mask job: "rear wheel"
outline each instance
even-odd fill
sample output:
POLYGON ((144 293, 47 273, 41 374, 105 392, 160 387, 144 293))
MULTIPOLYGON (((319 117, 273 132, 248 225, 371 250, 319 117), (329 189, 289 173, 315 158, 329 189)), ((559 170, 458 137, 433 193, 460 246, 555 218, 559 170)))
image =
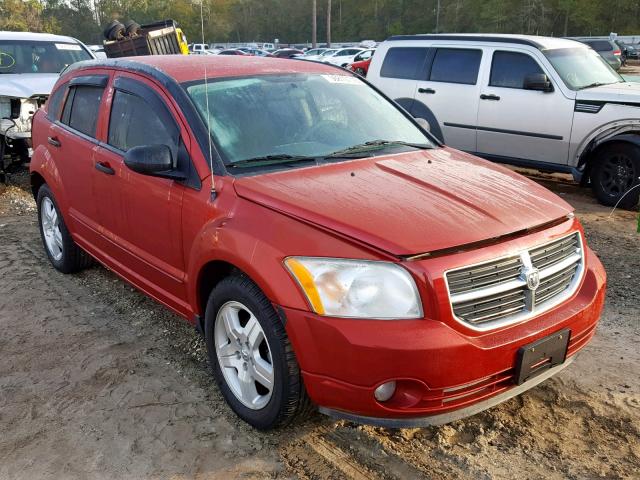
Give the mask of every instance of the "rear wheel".
POLYGON ((363 68, 358 67, 358 68, 355 69, 355 73, 362 77, 365 77, 366 75, 366 73, 363 68))
POLYGON ((287 424, 295 418, 309 415, 311 405, 304 388, 298 364, 282 323, 271 303, 257 286, 245 275, 234 275, 223 280, 215 287, 209 298, 205 315, 205 332, 208 354, 215 378, 227 403, 240 418, 258 429, 269 429, 287 424))
POLYGON ((91 265, 92 261, 91 257, 75 244, 67 228, 49 187, 45 184, 38 190, 37 199, 38 214, 41 236, 46 253, 53 266, 62 273, 73 273, 91 265))
POLYGON ((633 209, 638 203, 640 192, 640 148, 632 144, 616 143, 602 149, 596 156, 591 177, 595 194, 601 203, 608 206, 613 206, 617 204, 620 208, 633 209))

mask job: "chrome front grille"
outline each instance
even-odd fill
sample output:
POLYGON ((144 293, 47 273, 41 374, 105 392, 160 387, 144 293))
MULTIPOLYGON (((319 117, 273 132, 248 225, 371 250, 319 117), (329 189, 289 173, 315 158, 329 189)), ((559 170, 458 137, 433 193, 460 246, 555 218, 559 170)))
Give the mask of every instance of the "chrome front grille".
POLYGON ((477 329, 487 329, 522 320, 554 306, 573 294, 582 275, 584 258, 581 238, 579 232, 530 249, 511 256, 449 271, 445 275, 454 316, 463 322, 477 329))

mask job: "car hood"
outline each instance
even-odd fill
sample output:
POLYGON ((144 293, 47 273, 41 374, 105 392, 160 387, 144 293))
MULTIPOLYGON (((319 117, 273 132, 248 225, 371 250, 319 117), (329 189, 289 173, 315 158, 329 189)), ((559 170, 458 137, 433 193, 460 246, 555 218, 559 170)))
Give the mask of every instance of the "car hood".
POLYGON ((453 149, 443 148, 419 151, 237 178, 234 184, 239 196, 270 208, 360 241, 397 256, 425 253, 490 239, 539 226, 566 216, 572 209, 565 201, 541 186, 507 169, 453 149))
POLYGON ((28 98, 34 95, 49 95, 59 77, 59 74, 31 73, 26 74, 0 74, 0 96, 18 98, 28 98))
POLYGON ((621 83, 618 83, 596 87, 577 91, 576 100, 604 101, 637 103, 640 104, 640 83, 630 82, 625 82, 621 83))

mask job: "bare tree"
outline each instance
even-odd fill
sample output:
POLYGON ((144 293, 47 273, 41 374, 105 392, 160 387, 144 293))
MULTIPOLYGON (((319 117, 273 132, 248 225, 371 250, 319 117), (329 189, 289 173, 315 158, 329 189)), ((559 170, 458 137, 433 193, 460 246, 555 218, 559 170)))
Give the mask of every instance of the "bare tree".
POLYGON ((316 6, 317 0, 313 0, 312 3, 312 48, 316 48, 317 44, 317 4, 316 6))
POLYGON ((327 9, 327 47, 330 48, 331 46, 331 0, 328 0, 327 9))

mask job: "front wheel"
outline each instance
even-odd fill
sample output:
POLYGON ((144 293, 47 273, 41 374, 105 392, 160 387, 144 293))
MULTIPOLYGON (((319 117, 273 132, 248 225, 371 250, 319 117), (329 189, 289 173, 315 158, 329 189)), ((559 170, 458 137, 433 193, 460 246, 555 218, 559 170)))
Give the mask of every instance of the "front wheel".
POLYGON ((265 430, 285 425, 295 418, 306 416, 312 409, 304 388, 298 364, 282 323, 270 302, 258 287, 245 275, 234 275, 223 280, 215 287, 209 298, 205 315, 205 334, 209 359, 216 380, 226 401, 237 415, 252 426, 265 430))
POLYGON ((617 206, 627 209, 633 209, 638 203, 640 192, 640 148, 632 144, 616 143, 602 149, 596 156, 591 178, 596 196, 601 203, 608 206, 617 206))
POLYGON ((366 75, 366 73, 363 68, 358 67, 358 68, 355 69, 355 73, 362 77, 365 77, 366 75))

